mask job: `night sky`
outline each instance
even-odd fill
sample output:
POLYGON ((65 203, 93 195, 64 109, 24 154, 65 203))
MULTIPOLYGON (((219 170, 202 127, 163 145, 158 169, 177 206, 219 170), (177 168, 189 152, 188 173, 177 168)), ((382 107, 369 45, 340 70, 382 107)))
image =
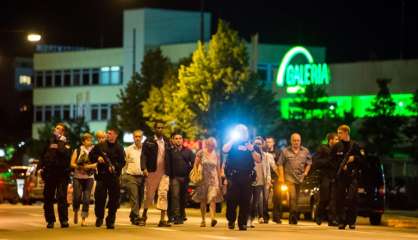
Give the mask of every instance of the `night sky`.
MULTIPOLYGON (((213 16, 212 26, 218 18, 222 18, 231 23, 233 27, 239 31, 241 36, 248 40, 252 33, 260 33, 260 43, 295 44, 326 46, 328 62, 347 62, 365 60, 390 59, 407 58, 418 58, 418 0, 375 0, 349 1, 345 0, 323 1, 281 0, 261 1, 205 0, 205 10, 211 12, 213 16)), ((122 47, 122 18, 124 9, 147 7, 186 10, 200 10, 200 0, 141 0, 75 0, 71 1, 43 0, 7 0, 2 2, 0 18, 0 55, 12 56, 21 55, 30 55, 32 50, 30 45, 23 40, 24 35, 16 32, 4 32, 12 30, 27 30, 32 29, 43 32, 45 44, 72 45, 97 48, 102 47, 122 47)))

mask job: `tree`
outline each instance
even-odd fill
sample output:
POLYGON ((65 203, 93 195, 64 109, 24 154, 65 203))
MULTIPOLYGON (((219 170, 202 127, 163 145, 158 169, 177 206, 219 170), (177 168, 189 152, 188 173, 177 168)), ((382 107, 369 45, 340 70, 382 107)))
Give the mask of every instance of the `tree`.
POLYGON ((416 162, 418 162, 418 147, 417 149, 418 143, 418 90, 416 90, 412 99, 412 103, 408 106, 408 110, 414 113, 415 117, 410 117, 412 118, 408 119, 403 130, 403 132, 407 139, 406 144, 407 145, 405 150, 411 154, 416 162))
POLYGON ((359 132, 362 137, 369 152, 373 152, 382 155, 389 155, 393 154, 393 151, 400 142, 401 134, 400 130, 404 122, 402 118, 395 116, 395 111, 396 105, 390 93, 388 85, 391 81, 388 79, 378 79, 377 83, 379 87, 379 91, 376 96, 371 106, 368 111, 371 117, 365 119, 360 127, 359 132))
POLYGON ((145 54, 141 69, 141 74, 135 73, 125 88, 126 89, 121 90, 119 96, 120 102, 116 107, 114 112, 117 116, 115 120, 117 128, 131 132, 137 129, 141 129, 147 133, 152 131, 146 123, 146 120, 143 115, 141 103, 147 99, 148 99, 152 87, 162 87, 164 76, 171 65, 168 59, 162 55, 160 48, 150 50, 145 54))

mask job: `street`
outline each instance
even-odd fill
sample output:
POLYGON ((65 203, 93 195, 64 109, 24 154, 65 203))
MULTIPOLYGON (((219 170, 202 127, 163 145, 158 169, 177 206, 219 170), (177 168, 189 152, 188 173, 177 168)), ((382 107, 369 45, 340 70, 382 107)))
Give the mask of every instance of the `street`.
MULTIPOLYGON (((184 225, 176 225, 169 228, 158 228, 156 225, 160 214, 156 210, 151 210, 148 222, 146 227, 140 227, 131 225, 129 221, 129 208, 123 207, 117 212, 116 226, 116 230, 108 230, 103 226, 97 229, 94 225, 95 218, 92 205, 90 211, 90 215, 87 220, 88 226, 84 227, 72 224, 72 212, 70 208, 70 229, 61 229, 58 222, 52 230, 45 228, 45 223, 43 217, 42 205, 27 206, 3 204, 0 207, 0 240, 19 239, 104 239, 171 239, 169 240, 179 239, 185 240, 192 239, 219 239, 223 240, 234 239, 289 239, 296 240, 301 239, 305 240, 328 239, 418 239, 418 229, 414 228, 399 228, 379 226, 369 226, 361 218, 356 230, 339 230, 335 228, 330 228, 325 224, 318 226, 312 222, 301 221, 297 226, 287 225, 287 220, 283 220, 283 224, 279 225, 271 223, 267 224, 255 224, 256 227, 247 231, 228 230, 226 226, 226 221, 223 214, 222 216, 218 214, 218 224, 215 228, 209 227, 203 228, 199 227, 200 221, 199 213, 197 209, 187 209, 188 219, 184 225)), ((207 225, 210 221, 211 220, 207 220, 207 225)))

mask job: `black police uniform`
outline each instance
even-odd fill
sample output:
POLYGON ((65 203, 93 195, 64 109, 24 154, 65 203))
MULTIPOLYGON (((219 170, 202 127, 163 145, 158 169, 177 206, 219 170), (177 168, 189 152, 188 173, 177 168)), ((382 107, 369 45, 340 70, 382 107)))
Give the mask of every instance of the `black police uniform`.
POLYGON ((68 214, 67 193, 67 189, 69 181, 70 169, 70 156, 71 154, 70 147, 63 137, 58 137, 54 135, 49 141, 49 143, 41 157, 39 167, 42 171, 42 177, 45 183, 43 194, 44 196, 44 215, 49 227, 53 227, 53 223, 56 221, 53 207, 54 199, 56 198, 58 206, 58 214, 61 225, 61 227, 68 227, 68 214), (56 144, 58 148, 51 148, 51 144, 56 144))
POLYGON ((233 229, 237 217, 236 210, 239 205, 238 225, 241 231, 246 229, 247 221, 249 215, 251 196, 252 183, 255 179, 254 165, 255 166, 251 151, 247 150, 244 143, 232 145, 231 149, 228 154, 225 166, 225 172, 228 183, 227 186, 226 202, 227 206, 226 213, 229 228, 233 229))
POLYGON ((95 175, 96 185, 94 196, 95 196, 95 204, 96 226, 99 227, 102 225, 104 216, 105 206, 107 194, 109 198, 107 206, 108 208, 108 214, 106 218, 106 224, 108 228, 114 228, 117 208, 119 207, 120 189, 120 181, 119 179, 121 171, 125 164, 125 154, 123 148, 117 143, 111 143, 107 141, 106 142, 97 144, 91 151, 89 155, 90 161, 93 163, 97 163, 100 156, 105 160, 105 163, 98 163, 97 168, 97 174, 95 175), (109 167, 113 167, 113 171, 109 171, 109 167))
POLYGON ((360 146, 356 142, 349 140, 351 141, 341 141, 331 148, 331 155, 332 161, 335 165, 335 169, 337 173, 336 178, 336 208, 337 220, 340 228, 343 229, 347 225, 354 229, 357 215, 357 196, 358 176, 358 172, 363 162, 363 155, 360 146), (354 162, 347 164, 347 170, 341 170, 341 164, 350 155, 354 155, 354 162))
POLYGON ((336 164, 332 162, 330 155, 331 151, 331 147, 327 144, 324 144, 319 147, 317 151, 313 157, 313 169, 320 171, 320 197, 316 215, 317 217, 316 221, 319 225, 323 219, 327 218, 329 225, 335 225, 336 218, 335 207, 335 187, 336 164))

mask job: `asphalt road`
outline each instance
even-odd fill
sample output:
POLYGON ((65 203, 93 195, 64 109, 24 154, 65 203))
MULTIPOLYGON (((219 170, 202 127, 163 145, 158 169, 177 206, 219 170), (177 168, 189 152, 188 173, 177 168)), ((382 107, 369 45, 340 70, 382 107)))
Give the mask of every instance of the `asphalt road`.
MULTIPOLYGON (((226 221, 223 215, 218 215, 218 224, 215 228, 209 227, 204 228, 200 227, 200 218, 197 209, 187 209, 188 219, 184 225, 176 225, 169 228, 157 228, 157 224, 159 216, 158 212, 154 210, 150 211, 150 215, 146 227, 140 227, 131 225, 128 217, 130 209, 124 208, 119 209, 117 216, 116 229, 112 230, 108 230, 104 227, 98 228, 94 226, 95 217, 91 208, 88 220, 88 226, 84 227, 70 223, 70 228, 66 229, 59 228, 59 224, 56 223, 54 229, 46 229, 41 205, 29 206, 0 204, 0 240, 13 239, 52 239, 56 240, 67 239, 75 240, 86 239, 97 239, 104 240, 109 239, 113 240, 118 239, 163 239, 174 240, 179 239, 183 240, 206 239, 224 240, 241 239, 287 239, 296 240, 337 239, 341 240, 348 239, 391 239, 418 239, 418 230, 414 229, 364 225, 358 225, 356 230, 340 230, 326 226, 327 225, 318 226, 311 222, 300 221, 297 226, 287 224, 285 219, 282 224, 256 224, 256 227, 247 231, 228 230, 226 226, 226 221)), ((70 219, 72 219, 72 213, 70 209, 70 219)), ((208 219, 206 224, 209 225, 208 219)))

